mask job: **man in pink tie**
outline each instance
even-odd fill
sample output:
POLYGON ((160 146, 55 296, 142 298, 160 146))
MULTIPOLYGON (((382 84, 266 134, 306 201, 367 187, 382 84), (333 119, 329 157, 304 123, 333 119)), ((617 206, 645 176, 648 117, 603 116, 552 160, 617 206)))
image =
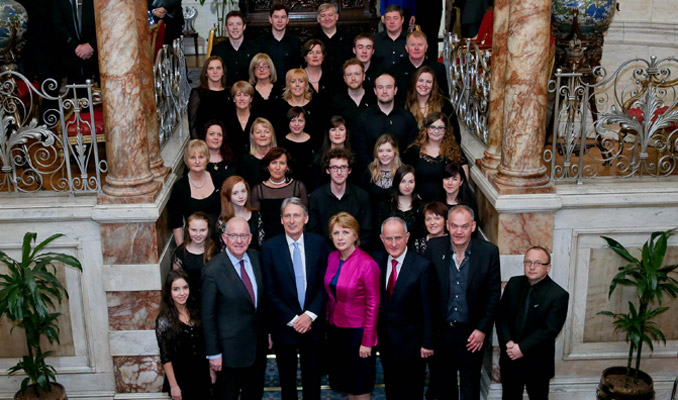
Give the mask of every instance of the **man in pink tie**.
POLYGON ((425 359, 433 355, 432 331, 433 327, 430 270, 430 262, 413 251, 408 251, 407 244, 409 237, 406 223, 398 217, 392 217, 385 220, 382 225, 380 238, 388 254, 376 254, 374 258, 381 268, 381 301, 378 328, 378 337, 379 349, 384 372, 386 396, 387 400, 419 400, 423 398, 425 367, 425 359))
POLYGON ((247 221, 237 216, 228 221, 223 239, 227 249, 215 256, 204 268, 202 274, 202 316, 207 358, 209 358, 210 368, 217 372, 217 398, 227 400, 260 400, 263 395, 267 342, 263 306, 265 304, 263 283, 258 253, 252 249, 248 249, 252 238, 247 221))

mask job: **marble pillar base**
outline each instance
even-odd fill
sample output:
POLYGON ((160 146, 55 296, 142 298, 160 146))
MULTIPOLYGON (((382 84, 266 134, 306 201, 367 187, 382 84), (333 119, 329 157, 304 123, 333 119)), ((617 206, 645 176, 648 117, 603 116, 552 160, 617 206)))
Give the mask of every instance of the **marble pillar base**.
MULTIPOLYGON (((149 175, 149 178, 142 179, 137 182, 122 181, 116 182, 107 179, 107 183, 103 187, 103 191, 107 196, 124 197, 140 197, 146 195, 152 195, 154 199, 162 185, 162 183, 153 179, 153 175, 149 175)), ((137 199, 139 201, 129 200, 130 199, 122 201, 124 203, 136 203, 147 202, 147 200, 137 199)), ((116 203, 113 199, 111 202, 116 203)))
MULTIPOLYGON (((156 199, 159 193, 159 190, 162 186, 162 182, 153 181, 158 184, 157 189, 148 193, 137 195, 123 195, 119 196, 112 194, 104 193, 99 195, 97 199, 97 204, 132 204, 153 203, 156 199)), ((104 191, 106 191, 106 186, 103 187, 104 191)))
MULTIPOLYGON (((502 165, 497 168, 497 173, 494 177, 494 182, 499 190, 503 187, 530 190, 536 187, 551 187, 549 192, 540 191, 536 193, 551 193, 555 191, 553 185, 545 186, 549 183, 550 179, 546 173, 546 169, 543 165, 533 170, 515 171, 510 170, 502 165)), ((529 191, 526 193, 533 193, 535 192, 529 191)))
POLYGON ((163 182, 168 178, 171 168, 164 165, 164 160, 160 157, 157 159, 151 161, 151 172, 156 180, 163 182))
POLYGON ((501 161, 501 154, 491 152, 489 149, 484 152, 484 157, 476 162, 476 163, 483 173, 488 177, 492 177, 496 175, 497 171, 501 161))

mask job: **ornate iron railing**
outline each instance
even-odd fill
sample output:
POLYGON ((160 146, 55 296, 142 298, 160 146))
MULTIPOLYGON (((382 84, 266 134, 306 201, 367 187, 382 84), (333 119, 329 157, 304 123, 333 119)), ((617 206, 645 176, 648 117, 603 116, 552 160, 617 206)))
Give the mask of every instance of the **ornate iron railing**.
POLYGON ((191 88, 188 82, 186 62, 182 44, 183 39, 179 38, 174 41, 172 46, 164 45, 156 57, 154 68, 155 94, 159 127, 159 140, 161 148, 170 137, 172 133, 178 128, 180 137, 183 137, 183 127, 191 88))
POLYGON ((448 77, 449 90, 451 103, 454 107, 460 124, 464 125, 467 132, 471 133, 487 145, 488 137, 488 119, 490 84, 490 51, 479 49, 478 45, 469 38, 461 40, 455 35, 445 32, 444 49, 444 61, 448 77))
POLYGON ((556 94, 552 132, 551 147, 544 150, 544 160, 551 165, 551 181, 575 181, 580 184, 585 180, 603 176, 622 177, 655 176, 660 177, 674 174, 678 158, 678 58, 670 57, 659 60, 654 56, 649 59, 635 58, 622 64, 609 77, 602 67, 595 68, 591 74, 556 71, 554 80, 549 82, 549 91, 556 94))

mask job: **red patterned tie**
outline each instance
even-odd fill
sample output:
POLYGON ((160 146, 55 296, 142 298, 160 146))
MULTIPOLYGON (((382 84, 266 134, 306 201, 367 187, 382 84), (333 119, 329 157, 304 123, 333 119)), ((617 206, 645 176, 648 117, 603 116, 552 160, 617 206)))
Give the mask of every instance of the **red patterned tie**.
POLYGON ((387 285, 387 289, 388 299, 390 300, 392 296, 395 284, 397 278, 396 273, 397 275, 397 270, 396 268, 398 263, 397 260, 393 259, 392 262, 392 270, 387 285))
POLYGON ((240 260, 241 274, 241 278, 243 283, 251 298, 256 307, 256 304, 255 297, 252 283, 251 282, 250 278, 247 273, 245 267, 244 260, 240 260))

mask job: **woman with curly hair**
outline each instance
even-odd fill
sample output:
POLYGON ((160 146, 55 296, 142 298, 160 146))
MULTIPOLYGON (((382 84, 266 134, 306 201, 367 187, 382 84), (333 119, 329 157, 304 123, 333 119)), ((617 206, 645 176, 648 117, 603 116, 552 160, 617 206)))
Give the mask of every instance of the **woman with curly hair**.
POLYGON ((415 177, 418 184, 419 196, 426 202, 442 199, 442 188, 441 184, 443 173, 443 168, 449 163, 454 162, 462 164, 466 173, 468 169, 467 162, 462 153, 461 149, 454 136, 452 129, 446 116, 440 112, 435 112, 428 115, 423 121, 423 125, 416 140, 409 146, 403 156, 404 162, 415 167, 416 171, 415 177))
POLYGON ((210 382, 214 382, 216 378, 215 373, 211 371, 206 357, 200 316, 195 299, 191 292, 188 275, 182 270, 173 270, 168 273, 162 292, 160 308, 155 328, 160 354, 161 363, 165 372, 163 391, 169 393, 172 399, 189 400, 193 399, 200 400, 210 398, 210 382))

